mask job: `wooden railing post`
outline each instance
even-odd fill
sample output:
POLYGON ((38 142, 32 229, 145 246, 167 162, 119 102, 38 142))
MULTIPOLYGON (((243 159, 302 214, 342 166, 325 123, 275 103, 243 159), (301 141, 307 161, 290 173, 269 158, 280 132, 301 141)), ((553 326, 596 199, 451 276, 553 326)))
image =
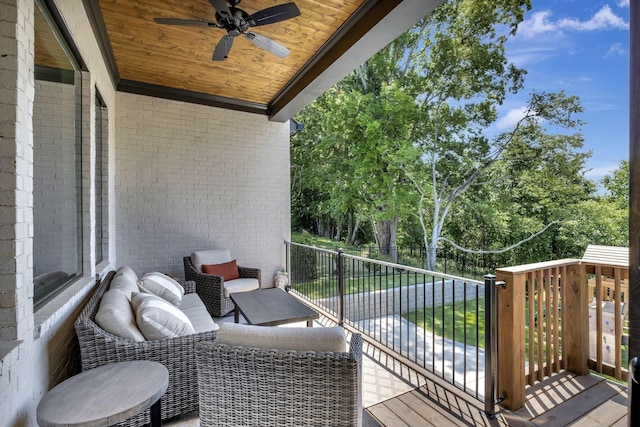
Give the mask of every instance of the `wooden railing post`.
POLYGON ((525 398, 525 377, 524 373, 525 363, 525 288, 526 274, 509 272, 504 270, 496 270, 496 281, 504 281, 506 286, 498 288, 498 393, 504 396, 504 401, 500 404, 511 410, 516 410, 524 406, 525 398))
POLYGON ((564 290, 564 300, 562 304, 564 329, 562 333, 563 349, 563 357, 566 370, 581 375, 585 375, 589 373, 588 361, 589 357, 589 314, 588 283, 585 264, 566 265, 566 277, 561 279, 564 290))

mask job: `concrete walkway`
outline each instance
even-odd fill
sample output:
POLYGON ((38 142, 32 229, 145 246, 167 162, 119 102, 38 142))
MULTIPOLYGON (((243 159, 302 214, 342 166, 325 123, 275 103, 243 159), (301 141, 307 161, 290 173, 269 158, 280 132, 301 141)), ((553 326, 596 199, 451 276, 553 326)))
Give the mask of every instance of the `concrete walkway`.
POLYGON ((484 397, 484 349, 478 348, 435 335, 397 315, 371 319, 355 323, 357 328, 366 331, 377 341, 392 349, 396 352, 448 382, 474 396, 477 390, 479 400, 484 397))

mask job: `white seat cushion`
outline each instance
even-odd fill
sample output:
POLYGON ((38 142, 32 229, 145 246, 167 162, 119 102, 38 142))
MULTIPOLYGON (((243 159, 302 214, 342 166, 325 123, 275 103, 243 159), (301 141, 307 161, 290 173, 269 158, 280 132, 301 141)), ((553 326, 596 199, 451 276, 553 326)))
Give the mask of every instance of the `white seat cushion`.
POLYGON ((198 251, 191 253, 191 260, 195 268, 200 272, 202 272, 202 265, 204 264, 209 265, 220 264, 228 262, 232 260, 228 249, 213 249, 215 250, 198 251))
POLYGON ((224 295, 227 299, 231 293, 242 292, 246 292, 255 290, 259 289, 259 283, 258 279, 254 278, 241 278, 228 281, 224 281, 224 295))
POLYGON ((104 293, 95 317, 95 323, 107 332, 120 337, 136 341, 145 341, 145 337, 138 328, 136 322, 135 314, 130 302, 130 296, 121 290, 117 289, 112 289, 104 293))
POLYGON ((196 333, 218 330, 219 326, 214 322, 201 299, 196 293, 192 293, 184 295, 180 309, 190 320, 196 333))
POLYGON ((232 346, 240 346, 250 348, 259 348, 283 350, 326 352, 345 352, 347 347, 343 328, 339 327, 302 328, 298 327, 270 327, 228 323, 222 323, 217 333, 216 343, 232 346))
POLYGON ((178 308, 167 301, 155 295, 146 293, 134 293, 132 296, 131 304, 136 314, 136 320, 138 327, 147 340, 155 340, 167 338, 172 338, 194 334, 195 331, 188 317, 178 308))

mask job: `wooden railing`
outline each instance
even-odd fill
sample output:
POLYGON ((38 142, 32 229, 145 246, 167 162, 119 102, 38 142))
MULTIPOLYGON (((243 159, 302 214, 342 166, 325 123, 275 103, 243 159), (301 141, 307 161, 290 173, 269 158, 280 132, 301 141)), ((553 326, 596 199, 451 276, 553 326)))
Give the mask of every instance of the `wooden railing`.
POLYGON ((505 281, 505 287, 498 291, 498 389, 505 397, 503 405, 514 410, 524 406, 525 387, 551 376, 563 369, 581 375, 589 374, 589 368, 625 381, 627 377, 626 360, 623 360, 622 341, 624 322, 624 306, 628 293, 624 280, 628 281, 628 267, 599 265, 575 259, 560 260, 499 269, 496 271, 497 281, 505 281), (611 316, 607 317, 608 310, 612 311, 611 316))
POLYGON ((627 356, 623 342, 624 329, 629 293, 629 276, 628 267, 605 266, 590 264, 585 264, 586 273, 588 277, 589 317, 590 344, 589 361, 589 369, 626 381, 628 380, 627 356))

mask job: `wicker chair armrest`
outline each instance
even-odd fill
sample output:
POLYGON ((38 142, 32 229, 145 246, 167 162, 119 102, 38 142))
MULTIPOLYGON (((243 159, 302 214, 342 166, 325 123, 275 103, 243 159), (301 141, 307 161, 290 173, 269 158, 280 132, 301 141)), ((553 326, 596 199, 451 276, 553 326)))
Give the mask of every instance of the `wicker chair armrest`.
POLYGON ((238 266, 238 270, 240 278, 254 278, 258 279, 259 285, 261 287, 262 287, 261 276, 261 269, 255 268, 246 267, 238 266))
POLYGON ((187 280, 182 283, 182 285, 185 291, 185 294, 194 293, 196 292, 196 282, 192 280, 187 280))
POLYGON ((360 363, 362 362, 362 352, 363 342, 362 335, 358 333, 354 333, 351 337, 349 351, 352 357, 360 363))

